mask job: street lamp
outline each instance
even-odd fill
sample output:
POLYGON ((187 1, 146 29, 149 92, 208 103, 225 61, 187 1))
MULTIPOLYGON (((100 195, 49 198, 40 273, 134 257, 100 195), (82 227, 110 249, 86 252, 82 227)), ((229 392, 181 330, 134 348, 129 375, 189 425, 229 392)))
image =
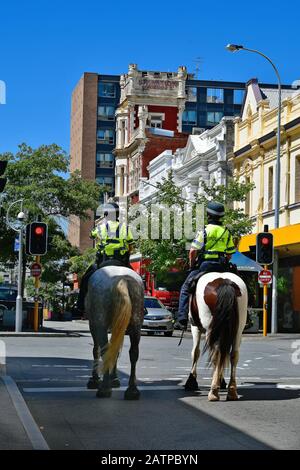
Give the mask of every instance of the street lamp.
MULTIPOLYGON (((274 227, 275 229, 279 228, 279 220, 280 198, 280 154, 281 132, 281 81, 280 76, 278 70, 275 65, 270 58, 261 52, 256 50, 247 48, 242 45, 232 44, 228 44, 226 47, 227 50, 231 52, 238 52, 239 50, 243 50, 255 53, 260 55, 266 59, 272 66, 274 70, 278 80, 278 110, 277 133, 277 145, 276 164, 275 187, 275 197, 274 220, 274 227)), ((272 301, 272 325, 271 329, 272 333, 277 333, 277 287, 276 287, 278 271, 278 254, 275 250, 274 256, 273 271, 272 301)))

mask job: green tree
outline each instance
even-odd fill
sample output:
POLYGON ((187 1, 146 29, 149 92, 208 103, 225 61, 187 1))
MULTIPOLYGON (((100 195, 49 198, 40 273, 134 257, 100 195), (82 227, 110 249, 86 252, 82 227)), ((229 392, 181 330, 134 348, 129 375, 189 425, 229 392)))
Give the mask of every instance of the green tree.
MULTIPOLYGON (((96 182, 83 179, 78 171, 68 175, 69 167, 69 157, 57 144, 43 145, 35 149, 25 144, 20 144, 17 154, 5 153, 0 155, 0 160, 7 160, 8 164, 5 175, 9 179, 5 189, 5 197, 2 203, 2 215, 0 219, 0 262, 16 261, 16 255, 13 250, 16 233, 7 226, 4 215, 12 202, 23 199, 23 207, 27 215, 27 223, 34 221, 39 216, 48 224, 49 232, 49 249, 47 255, 42 257, 43 269, 43 279, 49 283, 55 283, 63 277, 62 266, 67 269, 67 260, 71 257, 79 254, 79 250, 71 246, 60 226, 61 221, 72 215, 84 220, 90 217, 91 211, 95 211, 98 206, 102 189, 96 182)), ((15 219, 20 206, 11 211, 11 218, 15 219)), ((24 257, 24 263, 32 261, 33 257, 24 257)))
MULTIPOLYGON (((207 205, 210 200, 215 200, 224 203, 226 208, 224 223, 229 226, 234 238, 237 243, 241 236, 251 232, 253 223, 249 217, 244 213, 242 209, 233 209, 233 201, 240 202, 245 201, 249 192, 253 189, 254 185, 241 183, 231 180, 227 186, 213 184, 209 187, 204 183, 202 183, 202 195, 195 195, 195 202, 190 204, 190 209, 192 212, 192 225, 195 230, 196 224, 196 205, 199 204, 207 205)), ((143 257, 151 259, 150 270, 156 273, 168 271, 172 266, 184 261, 187 266, 188 257, 187 245, 192 241, 185 238, 177 239, 174 232, 175 227, 174 222, 174 215, 172 211, 170 219, 171 224, 170 239, 163 239, 162 220, 162 216, 156 221, 160 226, 160 237, 156 240, 150 239, 144 240, 140 238, 138 241, 137 246, 143 257)), ((156 203, 161 204, 167 207, 177 206, 178 211, 184 211, 188 201, 181 197, 181 189, 175 185, 172 173, 171 171, 167 178, 163 178, 163 182, 155 184, 158 190, 156 199, 156 203)), ((151 214, 150 212, 149 225, 151 224, 151 214)))

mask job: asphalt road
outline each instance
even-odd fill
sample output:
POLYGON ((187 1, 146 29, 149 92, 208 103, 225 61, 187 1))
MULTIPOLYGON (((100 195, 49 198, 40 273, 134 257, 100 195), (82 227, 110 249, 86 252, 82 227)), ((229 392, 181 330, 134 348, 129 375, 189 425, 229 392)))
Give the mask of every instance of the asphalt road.
POLYGON ((242 344, 238 369, 239 402, 225 402, 226 392, 222 393, 221 402, 211 403, 207 401, 211 370, 206 369, 204 356, 198 367, 200 390, 196 392, 185 392, 183 385, 189 373, 192 340, 188 333, 178 348, 179 331, 171 338, 160 336, 142 336, 137 372, 141 393, 140 401, 125 401, 122 396, 127 385, 129 370, 129 340, 126 336, 119 364, 122 389, 114 390, 111 399, 96 399, 95 392, 86 390, 86 383, 91 373, 92 341, 85 324, 81 322, 67 322, 55 326, 72 331, 68 337, 2 337, 6 344, 7 360, 7 372, 16 382, 34 419, 50 449, 80 449, 111 450, 115 449, 146 450, 254 449, 300 449, 300 365, 292 363, 293 343, 300 339, 299 335, 271 337, 244 336, 242 344))

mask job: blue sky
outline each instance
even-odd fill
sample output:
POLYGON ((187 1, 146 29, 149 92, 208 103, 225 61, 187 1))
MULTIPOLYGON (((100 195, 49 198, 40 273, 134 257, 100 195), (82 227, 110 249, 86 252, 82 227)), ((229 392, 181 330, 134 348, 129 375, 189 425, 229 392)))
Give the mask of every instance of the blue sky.
POLYGON ((49 0, 7 1, 0 8, 1 25, 0 30, 1 52, 0 77, 6 84, 6 105, 0 105, 0 152, 9 151, 15 152, 19 143, 25 142, 34 147, 55 142, 69 152, 71 91, 84 71, 117 74, 127 72, 129 62, 137 63, 140 69, 175 71, 179 65, 186 65, 190 73, 194 71, 196 58, 201 57, 200 78, 245 81, 254 76, 264 82, 275 82, 276 78, 270 65, 262 57, 244 52, 231 54, 223 47, 230 42, 242 44, 248 47, 260 50, 271 57, 279 69, 283 83, 288 84, 300 78, 298 24, 300 13, 299 1, 286 2, 278 8, 274 2, 267 0, 263 2, 219 1, 209 2, 201 0, 179 1, 175 0, 145 1, 94 0, 76 1, 49 0))

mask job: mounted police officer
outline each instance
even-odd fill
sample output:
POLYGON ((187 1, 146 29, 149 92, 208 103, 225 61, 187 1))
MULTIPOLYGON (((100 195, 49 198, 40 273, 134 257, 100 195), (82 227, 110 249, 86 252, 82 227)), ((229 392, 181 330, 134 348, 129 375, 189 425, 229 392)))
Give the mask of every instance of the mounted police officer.
POLYGON ((96 244, 95 245, 97 249, 96 258, 96 262, 88 268, 81 281, 79 294, 77 302, 77 309, 83 313, 84 309, 84 299, 87 292, 89 278, 102 264, 110 260, 112 264, 123 265, 130 268, 129 258, 134 246, 134 242, 132 234, 129 228, 126 224, 119 222, 119 206, 115 203, 108 203, 103 205, 102 210, 104 218, 91 232, 90 237, 96 240, 96 244))
POLYGON ((191 245, 189 256, 189 262, 191 271, 182 286, 180 294, 178 315, 175 327, 186 330, 188 321, 190 287, 195 277, 199 278, 203 274, 207 272, 221 272, 232 271, 232 265, 228 262, 236 250, 231 234, 228 228, 222 225, 222 218, 226 212, 223 204, 216 202, 209 202, 207 206, 207 211, 208 223, 204 230, 200 231, 191 245))

